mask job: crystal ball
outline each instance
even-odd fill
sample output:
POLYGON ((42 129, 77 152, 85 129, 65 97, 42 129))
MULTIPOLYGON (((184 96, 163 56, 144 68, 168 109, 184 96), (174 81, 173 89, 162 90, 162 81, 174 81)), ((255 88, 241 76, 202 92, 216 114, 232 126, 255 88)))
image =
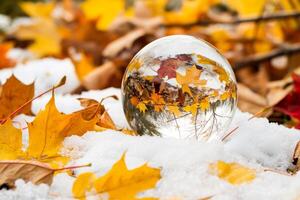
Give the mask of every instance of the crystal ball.
POLYGON ((220 54, 216 48, 204 41, 188 35, 174 35, 161 38, 154 41, 147 45, 136 54, 129 64, 123 77, 122 84, 122 100, 124 112, 127 120, 132 129, 136 131, 138 135, 155 135, 164 137, 206 139, 215 138, 221 138, 225 133, 228 128, 236 109, 237 99, 237 87, 234 73, 228 61, 220 54))

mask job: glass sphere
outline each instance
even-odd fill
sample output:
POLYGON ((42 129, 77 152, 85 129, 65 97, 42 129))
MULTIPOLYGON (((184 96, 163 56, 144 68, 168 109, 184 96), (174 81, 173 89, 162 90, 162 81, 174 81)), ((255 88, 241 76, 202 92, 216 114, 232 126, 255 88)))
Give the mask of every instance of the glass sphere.
POLYGON ((236 109, 237 97, 237 89, 235 77, 232 68, 228 62, 213 46, 206 42, 187 35, 174 35, 161 38, 152 42, 139 51, 131 61, 127 68, 122 81, 122 101, 125 114, 129 125, 140 135, 156 135, 164 137, 206 139, 214 137, 220 138, 227 129, 232 119, 236 109))

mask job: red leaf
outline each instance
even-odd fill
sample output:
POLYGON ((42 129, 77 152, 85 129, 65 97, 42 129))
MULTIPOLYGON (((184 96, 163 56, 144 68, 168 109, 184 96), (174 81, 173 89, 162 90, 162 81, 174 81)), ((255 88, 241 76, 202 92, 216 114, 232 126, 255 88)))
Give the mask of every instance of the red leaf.
POLYGON ((292 92, 291 92, 282 100, 275 106, 275 109, 283 113, 299 120, 300 120, 300 75, 294 74, 292 74, 293 81, 294 85, 294 88, 292 92))
POLYGON ((157 72, 158 73, 158 77, 161 78, 165 78, 163 77, 168 76, 169 80, 171 78, 175 78, 176 76, 176 69, 178 66, 178 60, 175 58, 169 58, 167 59, 162 61, 160 67, 157 72))
POLYGON ((187 54, 180 54, 173 58, 168 58, 162 61, 160 67, 157 72, 159 78, 163 78, 167 76, 169 78, 167 79, 176 78, 176 69, 180 66, 186 65, 188 63, 192 61, 192 59, 191 55, 187 54))

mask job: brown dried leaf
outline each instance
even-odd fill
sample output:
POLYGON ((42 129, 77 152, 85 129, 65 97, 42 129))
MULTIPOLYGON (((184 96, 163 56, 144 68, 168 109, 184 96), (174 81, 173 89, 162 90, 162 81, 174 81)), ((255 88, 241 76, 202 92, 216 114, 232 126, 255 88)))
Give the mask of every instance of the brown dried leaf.
POLYGON ((0 162, 0 185, 3 186, 5 185, 9 188, 13 188, 16 180, 18 179, 22 179, 26 182, 30 181, 34 184, 40 184, 42 183, 50 185, 52 183, 53 175, 55 171, 54 169, 43 163, 35 161, 13 160, 3 160, 1 161, 0 162))
POLYGON ((266 99, 262 96, 252 91, 251 89, 244 85, 240 83, 238 83, 238 97, 239 101, 238 102, 238 106, 242 111, 246 111, 251 113, 254 114, 260 111, 266 107, 267 107, 267 103, 266 99))
POLYGON ((114 63, 109 61, 100 66, 87 75, 86 75, 82 81, 82 85, 87 89, 89 90, 98 89, 102 89, 107 87, 111 85, 111 80, 112 82, 113 78, 117 72, 117 69, 114 63))
POLYGON ((257 105, 263 106, 267 106, 267 102, 265 98, 262 96, 254 92, 249 88, 243 84, 239 83, 238 84, 238 97, 241 99, 243 99, 248 101, 257 105))
MULTIPOLYGON (((26 102, 33 98, 34 94, 34 83, 27 85, 24 84, 20 81, 13 75, 12 75, 1 88, 0 105, 0 119, 2 119, 8 116, 13 112, 16 110, 26 102)), ((22 113, 29 114, 31 113, 31 103, 26 106, 26 107, 22 109, 22 113)), ((20 114, 20 112, 18 112, 14 114, 20 114)))
POLYGON ((107 57, 114 57, 118 55, 119 53, 120 52, 125 49, 125 50, 130 48, 134 42, 135 41, 146 34, 146 31, 142 29, 136 29, 138 30, 134 30, 119 38, 107 45, 105 49, 103 51, 103 55, 107 57))
MULTIPOLYGON (((110 116, 105 109, 105 107, 99 102, 93 99, 83 98, 79 98, 78 100, 80 101, 81 105, 81 106, 85 107, 86 112, 82 113, 84 119, 88 120, 97 116, 98 119, 97 124, 99 126, 103 128, 112 129, 116 130, 116 127, 113 121, 110 116)), ((116 99, 118 98, 115 96, 108 96, 116 99)))

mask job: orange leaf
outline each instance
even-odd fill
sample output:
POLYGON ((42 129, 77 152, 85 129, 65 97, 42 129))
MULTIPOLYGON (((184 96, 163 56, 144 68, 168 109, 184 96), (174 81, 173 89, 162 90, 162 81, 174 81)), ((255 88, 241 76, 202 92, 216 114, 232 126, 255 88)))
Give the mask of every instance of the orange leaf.
POLYGON ((165 102, 161 95, 158 94, 154 92, 151 95, 151 102, 154 106, 154 110, 157 112, 160 112, 163 108, 165 104, 165 102))
MULTIPOLYGON (((26 102, 33 98, 34 94, 34 84, 26 85, 21 82, 13 75, 6 81, 6 82, 2 87, 0 99, 0 118, 2 119, 7 117, 13 112, 16 110, 26 102)), ((18 114, 22 113, 26 114, 30 114, 31 112, 31 103, 24 108, 19 112, 15 113, 18 114)))
POLYGON ((11 67, 15 65, 15 62, 7 57, 7 54, 9 50, 13 47, 13 44, 11 43, 3 43, 1 44, 0 45, 0 69, 5 68, 11 67))
POLYGON ((86 56, 85 54, 81 54, 79 60, 73 59, 72 59, 75 66, 75 69, 79 79, 82 80, 83 80, 84 77, 95 69, 96 67, 92 62, 92 61, 91 57, 86 56))

